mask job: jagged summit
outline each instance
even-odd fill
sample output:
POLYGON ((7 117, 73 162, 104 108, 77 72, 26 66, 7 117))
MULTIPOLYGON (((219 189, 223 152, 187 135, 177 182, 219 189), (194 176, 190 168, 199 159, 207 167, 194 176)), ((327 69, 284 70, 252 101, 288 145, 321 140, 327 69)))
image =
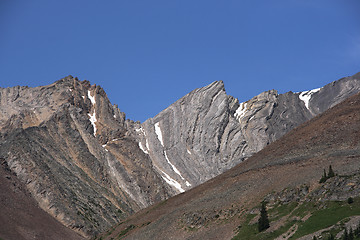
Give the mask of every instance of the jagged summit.
POLYGON ((1 105, 0 124, 0 158, 5 159, 9 167, 25 185, 41 208, 54 217, 64 225, 80 232, 85 236, 92 236, 119 222, 123 218, 140 209, 160 200, 168 198, 173 192, 152 168, 152 163, 142 153, 134 139, 126 137, 127 130, 125 126, 125 114, 111 104, 102 88, 85 81, 81 81, 67 77, 50 85, 32 88, 9 88, 0 90, 1 105))
POLYGON ((194 91, 200 90, 202 91, 206 91, 212 89, 214 89, 211 91, 221 91, 221 90, 225 91, 225 89, 224 82, 221 80, 217 81, 215 81, 209 84, 208 85, 201 88, 195 89, 194 91))

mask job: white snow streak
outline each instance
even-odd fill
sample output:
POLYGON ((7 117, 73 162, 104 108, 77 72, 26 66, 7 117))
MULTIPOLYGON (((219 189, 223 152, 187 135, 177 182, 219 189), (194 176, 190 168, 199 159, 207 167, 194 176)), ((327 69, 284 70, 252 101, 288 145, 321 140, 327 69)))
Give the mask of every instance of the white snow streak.
POLYGON ((187 153, 191 155, 192 153, 188 150, 190 149, 187 149, 187 153))
POLYGON ((170 166, 171 166, 175 173, 177 173, 184 181, 184 179, 181 174, 178 170, 170 161, 167 155, 166 151, 164 151, 164 154, 167 161, 170 166))
POLYGON ((108 151, 105 147, 108 145, 106 144, 102 145, 102 146, 105 150, 105 151, 109 152, 108 151))
POLYGON ((94 130, 94 136, 96 136, 96 132, 97 130, 96 125, 95 123, 97 122, 95 109, 94 108, 94 113, 92 114, 89 113, 88 116, 90 117, 90 121, 93 126, 94 130))
MULTIPOLYGON (((96 113, 95 108, 93 114, 90 114, 89 112, 88 116, 90 117, 90 121, 93 126, 94 130, 94 136, 96 136, 96 130, 97 132, 96 124, 95 124, 97 121, 96 117, 96 113)), ((96 102, 95 103, 95 98, 91 96, 91 94, 89 90, 88 91, 88 96, 94 106, 96 102)))
POLYGON ((89 89, 88 91, 88 97, 91 101, 93 105, 97 102, 95 102, 95 97, 91 96, 91 93, 89 89))
MULTIPOLYGON (((170 166, 172 167, 173 171, 181 177, 181 179, 185 181, 184 177, 182 176, 180 172, 170 161, 167 155, 166 151, 164 151, 164 154, 167 161, 170 166)), ((189 186, 191 186, 191 184, 187 181, 186 180, 186 185, 189 186)))
POLYGON ((148 150, 150 149, 149 146, 149 145, 146 134, 142 127, 138 128, 140 129, 135 129, 136 132, 141 132, 145 137, 146 144, 145 142, 145 144, 146 150, 143 146, 141 142, 139 142, 139 146, 141 150, 143 150, 144 153, 149 154, 148 150))
POLYGON ((82 96, 83 99, 85 99, 85 96, 82 96))
POLYGON ((149 154, 147 150, 144 149, 141 142, 139 142, 139 147, 145 154, 149 154))
POLYGON ((247 111, 246 107, 247 103, 242 102, 239 107, 236 111, 234 115, 239 122, 243 116, 244 118, 244 116, 247 111))
POLYGON ((318 89, 314 89, 309 91, 300 92, 299 98, 304 102, 307 109, 309 109, 309 102, 313 94, 319 91, 320 91, 321 88, 316 88, 318 89))
POLYGON ((164 145, 162 135, 161 129, 159 125, 159 123, 158 121, 155 125, 155 131, 158 138, 162 146, 164 147, 164 145))
POLYGON ((181 192, 181 193, 185 191, 181 186, 181 184, 176 181, 177 180, 172 179, 169 175, 164 172, 160 170, 164 176, 162 176, 163 178, 168 184, 173 186, 181 192))

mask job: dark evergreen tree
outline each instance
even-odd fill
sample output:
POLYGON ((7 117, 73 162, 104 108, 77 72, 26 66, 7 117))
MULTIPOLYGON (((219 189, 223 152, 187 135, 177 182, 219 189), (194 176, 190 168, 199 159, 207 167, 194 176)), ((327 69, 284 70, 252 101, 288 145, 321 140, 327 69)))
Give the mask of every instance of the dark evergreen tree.
POLYGON ((319 183, 324 183, 327 179, 327 177, 325 169, 324 170, 324 171, 323 175, 320 180, 319 183))
POLYGON ((260 217, 258 221, 258 228, 259 232, 261 232, 265 230, 270 227, 268 216, 266 209, 266 205, 265 202, 262 202, 261 210, 260 213, 260 217))
POLYGON ((341 239, 345 240, 349 240, 349 238, 348 233, 346 227, 343 235, 343 238, 341 239))
POLYGON ((354 201, 352 197, 349 197, 347 201, 349 203, 347 204, 352 204, 354 201))
POLYGON ((357 227, 354 232, 355 237, 360 238, 360 221, 357 227))
POLYGON ((352 227, 351 226, 349 232, 348 236, 348 240, 354 240, 354 235, 352 227))
POLYGON ((330 235, 327 240, 335 240, 334 236, 331 234, 330 235))
POLYGON ((327 178, 330 178, 335 176, 335 174, 333 170, 332 171, 332 167, 330 164, 327 178))
POLYGON ((313 240, 317 240, 316 235, 315 237, 314 235, 313 240))

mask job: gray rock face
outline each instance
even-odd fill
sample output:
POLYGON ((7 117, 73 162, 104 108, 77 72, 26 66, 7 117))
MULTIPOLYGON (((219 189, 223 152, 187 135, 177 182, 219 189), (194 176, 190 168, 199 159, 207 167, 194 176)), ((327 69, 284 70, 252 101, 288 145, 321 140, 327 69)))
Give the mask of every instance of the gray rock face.
POLYGON ((266 91, 243 103, 239 103, 238 100, 226 94, 223 82, 215 82, 203 88, 197 89, 188 94, 154 117, 137 126, 132 130, 132 134, 138 139, 140 148, 149 156, 155 168, 163 178, 175 191, 180 192, 193 187, 227 170, 256 153, 297 126, 360 91, 360 73, 331 83, 319 89, 297 93, 290 92, 283 94, 279 94, 274 90, 266 91))
POLYGON ((138 143, 127 136, 125 125, 125 114, 121 113, 116 106, 111 105, 104 91, 96 85, 90 86, 89 82, 85 81, 81 82, 71 77, 67 77, 51 85, 37 88, 28 88, 20 87, 0 89, 1 108, 0 123, 0 155, 7 163, 9 167, 26 186, 39 206, 66 226, 80 232, 85 236, 92 236, 105 230, 136 211, 175 194, 154 169, 151 161, 138 147, 138 143))

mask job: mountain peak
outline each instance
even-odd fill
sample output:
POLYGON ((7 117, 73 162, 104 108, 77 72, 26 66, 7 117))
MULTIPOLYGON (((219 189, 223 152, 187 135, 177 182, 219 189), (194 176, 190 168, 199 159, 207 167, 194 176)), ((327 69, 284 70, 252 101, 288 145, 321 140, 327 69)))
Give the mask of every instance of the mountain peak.
POLYGON ((225 90, 224 82, 221 80, 219 81, 215 81, 204 87, 200 88, 199 89, 199 90, 206 91, 208 90, 217 91, 225 90))

